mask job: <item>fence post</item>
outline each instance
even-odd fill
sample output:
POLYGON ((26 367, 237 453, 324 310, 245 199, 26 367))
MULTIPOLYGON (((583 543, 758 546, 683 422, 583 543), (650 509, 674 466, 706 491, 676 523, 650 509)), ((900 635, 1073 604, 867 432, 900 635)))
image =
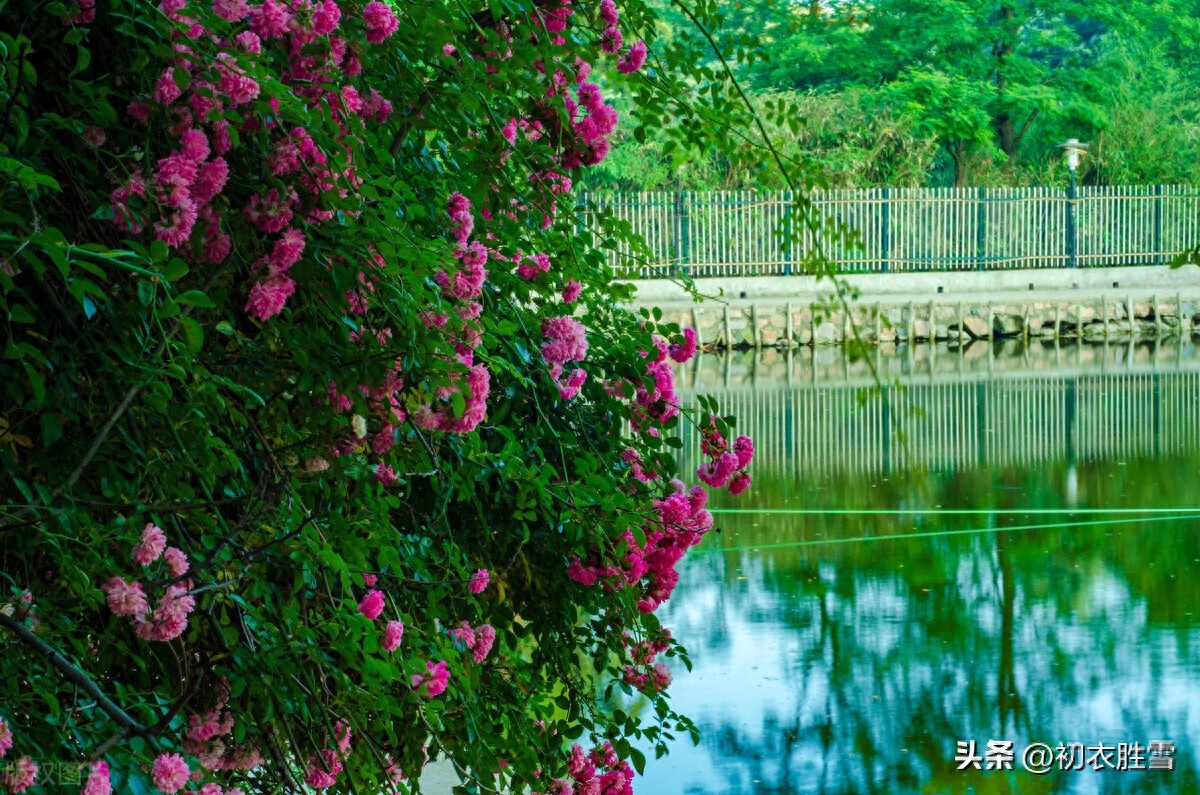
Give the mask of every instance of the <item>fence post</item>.
POLYGON ((1076 430, 1076 419, 1078 404, 1077 382, 1076 378, 1069 378, 1065 380, 1064 403, 1064 439, 1066 455, 1068 466, 1074 466, 1076 458, 1075 440, 1076 430))
POLYGON ((976 235, 977 256, 977 270, 983 272, 986 259, 985 251, 986 231, 986 203, 985 188, 981 187, 977 189, 976 225, 977 225, 976 235))
POLYGON ((677 196, 677 213, 676 211, 678 240, 677 253, 679 260, 679 265, 682 269, 685 276, 688 274, 689 242, 688 199, 686 191, 681 191, 677 196))
POLYGON ((680 218, 682 211, 682 191, 674 196, 671 217, 672 256, 670 270, 672 274, 676 273, 682 261, 681 223, 680 218))
POLYGON ((1068 267, 1077 268, 1077 247, 1078 243, 1076 229, 1076 200, 1077 192, 1076 185, 1075 168, 1069 169, 1070 177, 1066 210, 1066 243, 1068 258, 1068 267))
MULTIPOLYGON (((881 386, 881 410, 882 472, 885 476, 890 475, 890 461, 891 451, 890 447, 892 432, 888 385, 881 386)), ((908 343, 911 347, 911 338, 908 343)))
MULTIPOLYGON (((784 261, 784 275, 788 276, 792 275, 792 251, 793 237, 792 214, 792 204, 793 198, 791 190, 786 190, 785 195, 784 222, 784 242, 785 246, 784 261)), ((791 322, 789 313, 789 324, 791 322)))
POLYGON ((890 212, 889 189, 885 186, 882 190, 882 224, 881 243, 882 273, 888 273, 889 269, 890 247, 890 212))
POLYGON ((1154 241, 1155 265, 1161 265, 1163 260, 1163 185, 1158 183, 1155 187, 1155 218, 1154 241))
POLYGON ((987 392, 985 382, 981 380, 976 384, 976 419, 977 457, 977 464, 982 470, 987 464, 986 426, 987 408, 986 404, 987 392))
MULTIPOLYGON (((1159 458, 1162 454, 1162 426, 1161 405, 1162 401, 1161 388, 1161 374, 1158 372, 1154 372, 1152 377, 1153 389, 1153 423, 1154 445, 1154 455, 1159 458)), ((1155 340, 1155 350, 1158 350, 1159 341, 1155 340)))

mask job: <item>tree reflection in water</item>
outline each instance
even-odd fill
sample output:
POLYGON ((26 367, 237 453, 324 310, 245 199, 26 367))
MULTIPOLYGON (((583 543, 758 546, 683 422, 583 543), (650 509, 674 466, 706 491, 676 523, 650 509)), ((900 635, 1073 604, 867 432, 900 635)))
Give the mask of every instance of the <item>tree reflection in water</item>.
POLYGON ((1195 738, 1200 737, 1200 509, 1200 458, 1195 455, 1142 461, 1076 462, 1071 507, 1062 491, 1071 479, 1066 462, 1011 469, 882 478, 849 475, 808 482, 788 473, 758 473, 752 502, 767 511, 792 508, 925 509, 920 515, 718 514, 723 533, 710 535, 687 563, 664 621, 693 653, 694 672, 678 671, 673 689, 677 707, 694 718, 704 734, 699 748, 678 746, 640 782, 639 795, 723 793, 1020 793, 1200 792, 1195 738), (1037 777, 1020 769, 1020 751, 1029 743, 1146 743, 1172 739, 1178 746, 1174 772, 1066 772, 1037 777), (989 739, 1014 741, 1018 757, 1014 772, 955 770, 956 741, 975 740, 982 754, 989 739), (1191 518, 1048 512, 1065 508, 1197 507, 1191 518), (978 510, 973 516, 938 513, 950 508, 978 510))

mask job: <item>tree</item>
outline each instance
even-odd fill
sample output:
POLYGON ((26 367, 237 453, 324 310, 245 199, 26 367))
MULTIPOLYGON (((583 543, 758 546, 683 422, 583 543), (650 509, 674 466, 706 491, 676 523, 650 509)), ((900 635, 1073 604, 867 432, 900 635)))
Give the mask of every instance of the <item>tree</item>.
POLYGON ((881 90, 880 100, 886 105, 899 100, 929 128, 939 128, 942 143, 955 165, 955 184, 963 184, 968 176, 969 156, 1017 161, 1026 149, 1036 161, 1069 130, 1071 136, 1089 138, 1106 124, 1107 108, 1102 88, 1119 77, 1103 54, 1115 41, 1136 42, 1172 41, 1160 54, 1182 62, 1190 55, 1186 35, 1196 27, 1197 9, 1190 3, 1139 4, 1046 0, 1030 3, 984 0, 948 3, 931 0, 882 0, 790 7, 783 22, 774 24, 767 48, 769 65, 759 65, 752 74, 755 86, 835 91, 851 85, 881 90), (946 111, 965 101, 973 103, 947 122, 946 111))
MULTIPOLYGON (((0 572, 10 596, 0 610, 0 749, 9 793, 82 768, 86 793, 203 791, 406 791, 428 758, 447 756, 478 788, 568 793, 576 782, 625 792, 643 751, 696 728, 669 708, 667 660, 687 661, 653 613, 675 586, 675 563, 711 526, 704 487, 671 479, 673 435, 683 423, 701 422, 711 462, 683 478, 739 493, 754 449, 707 401, 698 417, 680 413, 670 367, 696 351, 692 332, 618 308, 631 289, 614 282, 607 250, 630 237, 600 217, 576 215, 572 186, 584 169, 603 160, 618 118, 606 95, 627 90, 643 123, 686 117, 671 133, 675 147, 719 145, 727 130, 701 114, 746 119, 731 97, 704 109, 695 97, 729 76, 698 64, 712 42, 704 29, 665 46, 646 63, 657 16, 640 2, 584 8, 564 2, 386 3, 101 0, 49 3, 0 3, 0 309, 4 314, 0 440, 0 572), (606 696, 617 690, 650 699, 649 721, 617 711, 606 696)), ((692 22, 707 27, 713 11, 683 6, 692 22)))
POLYGON ((971 166, 992 144, 989 126, 990 119, 986 110, 987 91, 971 80, 935 71, 912 69, 901 74, 881 92, 884 106, 895 108, 902 117, 916 119, 916 129, 936 139, 948 154, 953 164, 955 185, 965 185, 971 166))
POLYGON ((1193 184, 1200 180, 1200 136, 1196 132, 1200 123, 1200 107, 1194 83, 1174 64, 1178 63, 1163 44, 1145 46, 1117 41, 1106 47, 1103 56, 1107 71, 1116 78, 1094 88, 1105 109, 1085 162, 1089 172, 1102 184, 1193 184))
MULTIPOLYGON (((903 103, 886 106, 874 92, 853 88, 838 93, 758 92, 752 96, 753 105, 766 115, 781 102, 788 109, 785 118, 766 122, 767 133, 780 153, 802 173, 807 185, 824 188, 871 187, 881 184, 922 188, 939 152, 939 136, 927 117, 908 111, 903 103)), ((587 190, 661 191, 666 190, 777 190, 787 186, 784 177, 775 169, 765 167, 762 156, 749 163, 730 156, 730 150, 711 150, 690 156, 681 164, 662 154, 667 135, 659 130, 640 141, 619 129, 609 158, 585 174, 582 184, 587 190)))

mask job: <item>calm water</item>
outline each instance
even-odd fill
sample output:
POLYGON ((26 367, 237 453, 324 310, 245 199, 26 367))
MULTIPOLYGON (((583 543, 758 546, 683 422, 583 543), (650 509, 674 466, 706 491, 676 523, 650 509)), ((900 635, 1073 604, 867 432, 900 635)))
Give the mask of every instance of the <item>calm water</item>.
POLYGON ((833 355, 705 358, 684 383, 738 405, 743 429, 761 442, 752 492, 719 502, 718 527, 682 565, 680 584, 662 617, 692 654, 693 672, 675 666, 674 705, 702 728, 699 747, 681 741, 636 784, 639 795, 722 793, 1020 793, 1200 792, 1200 360, 1192 346, 1070 349, 899 352, 876 363, 890 381, 889 397, 863 391, 864 364, 833 355), (1031 743, 1100 745, 1115 745, 1174 741, 1174 771, 1053 771, 1041 777, 1022 770, 1021 753, 1031 743), (989 740, 1013 741, 1015 770, 956 770, 957 742, 973 740, 982 756, 989 740))

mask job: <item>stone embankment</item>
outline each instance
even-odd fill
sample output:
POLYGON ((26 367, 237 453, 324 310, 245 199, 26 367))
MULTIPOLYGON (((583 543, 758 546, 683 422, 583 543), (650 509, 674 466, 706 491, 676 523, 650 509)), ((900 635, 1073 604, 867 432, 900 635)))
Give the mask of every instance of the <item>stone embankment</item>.
POLYGON ((1143 340, 1131 338, 1106 340, 1091 344, 1047 339, 977 340, 965 345, 947 342, 912 345, 881 343, 864 356, 840 346, 799 346, 751 350, 698 357, 677 370, 676 385, 682 395, 711 394, 719 390, 750 391, 808 388, 869 388, 884 384, 922 384, 971 383, 986 380, 1019 381, 1109 375, 1133 376, 1200 371, 1200 346, 1170 335, 1143 340))
POLYGON ((711 349, 781 347, 845 343, 856 338, 866 342, 889 343, 1049 338, 1087 340, 1200 334, 1200 270, 1191 265, 1188 269, 1146 268, 1100 268, 1078 271, 941 274, 904 274, 850 278, 845 283, 854 296, 841 302, 832 283, 779 278, 702 281, 696 285, 702 293, 723 292, 719 299, 693 305, 681 291, 658 282, 639 282, 637 304, 661 307, 665 320, 696 328, 702 345, 711 349), (1014 289, 1013 274, 1028 286, 1025 290, 1014 289))

